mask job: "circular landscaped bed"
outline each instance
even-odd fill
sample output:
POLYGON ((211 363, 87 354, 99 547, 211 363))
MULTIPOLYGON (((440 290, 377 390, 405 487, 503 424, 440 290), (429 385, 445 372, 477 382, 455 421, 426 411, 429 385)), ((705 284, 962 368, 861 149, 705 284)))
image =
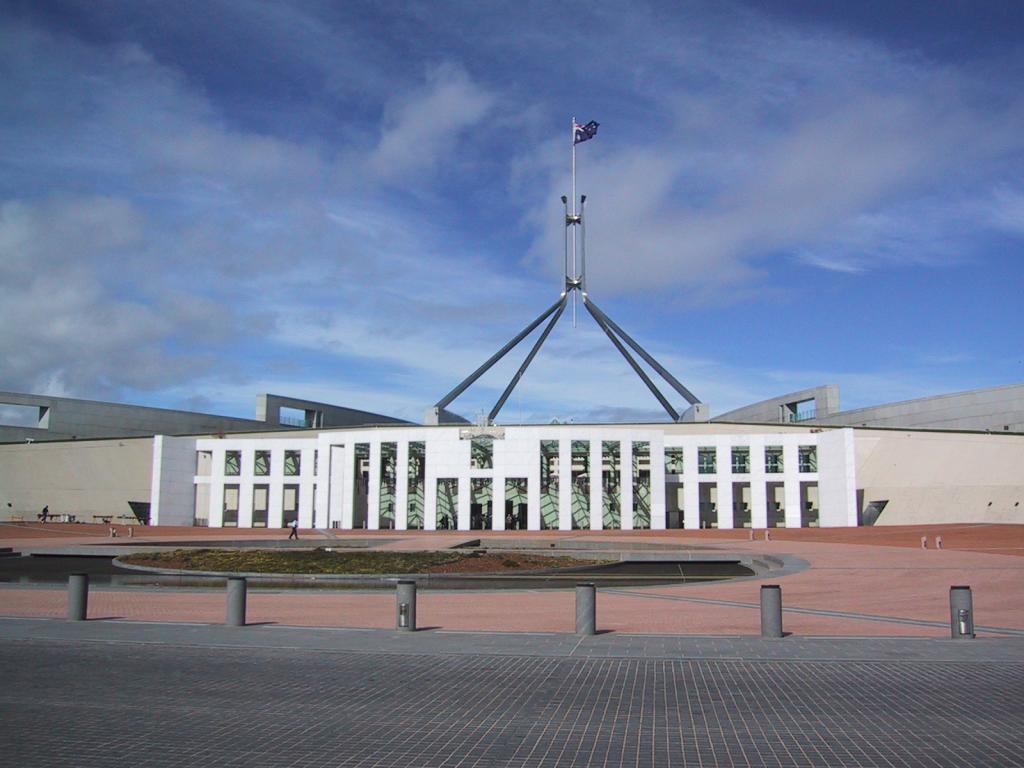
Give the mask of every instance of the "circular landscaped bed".
POLYGON ((159 552, 145 552, 121 556, 118 561, 132 566, 188 571, 267 574, 322 574, 353 575, 494 573, 541 570, 588 566, 608 562, 600 560, 587 560, 564 556, 526 553, 470 552, 422 552, 336 551, 326 547, 309 550, 188 549, 159 552))

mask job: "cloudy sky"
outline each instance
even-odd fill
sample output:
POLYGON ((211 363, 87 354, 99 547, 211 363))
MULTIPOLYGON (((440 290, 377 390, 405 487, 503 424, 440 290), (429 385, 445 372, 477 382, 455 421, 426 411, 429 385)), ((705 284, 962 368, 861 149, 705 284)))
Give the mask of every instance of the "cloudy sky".
MULTIPOLYGON (((961 2, 762 0, 755 2, 324 2, 0 0, 0 388, 252 416, 256 393, 271 392, 363 408, 414 419, 553 301, 560 291, 563 229, 559 196, 569 191, 569 118, 600 121, 599 136, 579 148, 579 191, 588 195, 588 280, 591 297, 716 412, 803 387, 838 382, 844 408, 1024 380, 1024 4, 1015 1, 961 2)), ((658 405, 588 317, 575 328, 563 319, 499 420, 661 418, 658 405)), ((468 418, 491 407, 522 355, 497 368, 451 406, 468 418)))

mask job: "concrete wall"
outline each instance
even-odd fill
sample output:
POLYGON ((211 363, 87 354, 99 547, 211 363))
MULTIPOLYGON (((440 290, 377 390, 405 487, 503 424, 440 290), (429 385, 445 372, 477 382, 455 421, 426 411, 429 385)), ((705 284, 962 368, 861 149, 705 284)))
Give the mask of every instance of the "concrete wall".
POLYGON ((944 429, 1001 432, 1024 432, 1024 384, 1010 385, 930 397, 841 412, 814 419, 811 423, 823 425, 872 426, 914 429, 944 429))
POLYGON ((725 422, 756 423, 777 423, 789 421, 783 417, 784 408, 790 404, 814 399, 816 415, 832 414, 839 409, 839 386, 830 384, 790 393, 753 404, 714 417, 712 421, 716 423, 725 422))
POLYGON ((171 437, 159 435, 153 438, 150 520, 153 525, 192 525, 194 521, 195 486, 193 480, 196 470, 196 439, 187 437, 171 437))
POLYGON ((863 503, 888 499, 888 504, 876 524, 886 525, 929 523, 1024 523, 1024 435, 997 435, 877 430, 854 430, 858 486, 863 490, 863 503))
POLYGON ((45 414, 40 425, 35 427, 0 425, 0 442, 13 442, 82 439, 112 437, 150 436, 156 434, 181 434, 210 433, 260 429, 267 429, 267 425, 259 421, 176 410, 67 398, 0 392, 0 404, 30 406, 42 409, 45 414))
POLYGON ((126 438, 112 440, 78 441, 0 445, 0 519, 9 520, 12 514, 33 520, 45 504, 52 514, 75 514, 80 521, 92 522, 94 515, 131 515, 127 501, 149 501, 152 469, 152 438, 126 438))
MULTIPOLYGON (((403 420, 375 413, 312 401, 286 397, 272 394, 262 394, 257 396, 256 414, 258 420, 269 425, 281 425, 281 408, 288 408, 305 411, 305 427, 329 428, 385 424, 408 424, 403 420)), ((289 426, 301 426, 293 424, 289 426)))

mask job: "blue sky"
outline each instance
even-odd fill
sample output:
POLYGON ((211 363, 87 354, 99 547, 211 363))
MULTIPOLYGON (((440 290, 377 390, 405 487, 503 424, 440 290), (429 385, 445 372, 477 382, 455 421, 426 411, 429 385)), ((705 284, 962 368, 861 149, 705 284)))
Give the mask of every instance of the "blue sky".
MULTIPOLYGON (((716 412, 821 383, 839 383, 844 408, 1024 380, 1021 292, 1024 258, 1024 3, 815 2, 527 3, 433 2, 0 2, 0 388, 252 416, 256 393, 272 391, 415 419, 558 296, 562 255, 561 195, 568 192, 569 117, 600 121, 599 136, 579 148, 579 191, 588 195, 588 284, 595 301, 716 412)), ((661 419, 658 405, 588 317, 560 324, 498 420, 661 419)), ((489 409, 522 357, 514 355, 452 405, 467 418, 489 409)))

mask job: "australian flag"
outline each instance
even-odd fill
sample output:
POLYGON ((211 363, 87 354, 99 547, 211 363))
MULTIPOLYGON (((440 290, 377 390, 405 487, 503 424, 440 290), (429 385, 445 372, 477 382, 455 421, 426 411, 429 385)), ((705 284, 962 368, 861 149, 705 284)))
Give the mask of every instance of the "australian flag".
POLYGON ((581 125, 577 123, 574 124, 574 145, 588 140, 592 138, 596 135, 599 125, 597 122, 592 120, 585 125, 581 125))

